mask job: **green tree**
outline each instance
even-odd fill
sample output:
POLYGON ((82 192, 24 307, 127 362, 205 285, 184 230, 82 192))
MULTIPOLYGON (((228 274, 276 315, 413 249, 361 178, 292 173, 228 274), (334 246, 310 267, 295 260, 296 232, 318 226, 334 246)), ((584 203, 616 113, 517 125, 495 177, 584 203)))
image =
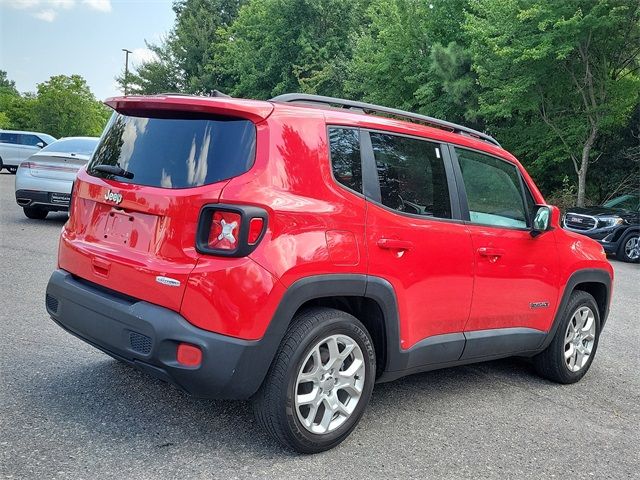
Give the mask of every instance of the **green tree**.
POLYGON ((144 62, 136 68, 134 72, 129 72, 128 77, 125 79, 124 73, 116 79, 124 92, 125 83, 130 94, 140 95, 145 94, 151 95, 162 93, 177 93, 186 91, 184 72, 180 69, 178 61, 173 54, 172 50, 166 41, 157 45, 148 43, 147 47, 156 54, 156 58, 150 61, 144 62))
POLYGON ((562 151, 556 162, 569 157, 577 176, 577 205, 585 205, 587 173, 598 138, 606 133, 625 126, 639 98, 640 82, 637 71, 640 48, 640 4, 635 0, 515 0, 474 0, 466 22, 466 30, 470 39, 475 71, 481 88, 479 96, 479 113, 488 120, 502 126, 524 123, 532 127, 530 140, 538 139, 541 149, 529 142, 532 152, 548 156, 543 149, 555 143, 552 156, 562 151))
MULTIPOLYGON (((156 55, 156 59, 143 63, 129 74, 128 81, 131 92, 135 94, 153 94, 165 92, 176 92, 200 94, 210 94, 214 89, 227 90, 231 86, 219 65, 218 46, 223 40, 221 36, 223 29, 230 26, 237 15, 240 7, 247 0, 179 0, 174 2, 173 9, 176 15, 175 25, 167 37, 157 45, 146 44, 156 55)), ((116 79, 123 88, 124 74, 116 79)))
POLYGON ((374 0, 366 11, 370 26, 356 37, 353 57, 349 65, 349 73, 346 88, 349 95, 363 98, 368 101, 419 112, 456 121, 475 120, 475 77, 471 70, 471 58, 465 47, 466 40, 460 25, 463 21, 468 0, 374 0))
POLYGON ((33 106, 34 122, 37 129, 57 137, 81 135, 92 135, 96 136, 100 134, 110 114, 108 108, 96 100, 83 78, 78 75, 67 76, 63 75, 52 76, 48 81, 39 84, 37 88, 37 97, 33 106))
POLYGON ((268 98, 282 93, 296 91, 333 95, 342 95, 346 65, 351 53, 350 36, 358 29, 364 18, 362 13, 366 0, 347 2, 340 0, 265 0, 250 2, 242 7, 235 22, 223 31, 225 40, 218 44, 218 63, 209 65, 211 72, 228 77, 233 84, 232 95, 258 98, 268 98))

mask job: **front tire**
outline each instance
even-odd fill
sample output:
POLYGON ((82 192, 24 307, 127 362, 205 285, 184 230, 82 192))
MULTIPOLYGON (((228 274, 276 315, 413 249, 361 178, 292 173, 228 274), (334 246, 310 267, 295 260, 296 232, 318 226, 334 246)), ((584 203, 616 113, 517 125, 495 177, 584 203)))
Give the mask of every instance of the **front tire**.
POLYGON ((31 219, 42 220, 46 218, 49 212, 45 209, 37 207, 24 207, 23 210, 26 217, 31 219))
POLYGON ((286 333, 262 386, 254 399, 254 412, 257 420, 270 435, 285 446, 301 453, 318 453, 335 447, 348 437, 359 421, 370 399, 376 375, 376 358, 372 340, 365 327, 353 316, 338 310, 327 308, 315 308, 297 315, 286 333))
POLYGON ((640 262, 640 233, 636 232, 632 232, 623 238, 619 245, 616 255, 617 258, 625 262, 632 263, 640 262))
POLYGON ((587 292, 576 290, 571 295, 552 341, 547 348, 533 359, 535 368, 539 375, 555 382, 563 384, 570 384, 579 381, 588 371, 593 361, 597 349, 600 332, 600 319, 598 306, 594 298, 587 292))

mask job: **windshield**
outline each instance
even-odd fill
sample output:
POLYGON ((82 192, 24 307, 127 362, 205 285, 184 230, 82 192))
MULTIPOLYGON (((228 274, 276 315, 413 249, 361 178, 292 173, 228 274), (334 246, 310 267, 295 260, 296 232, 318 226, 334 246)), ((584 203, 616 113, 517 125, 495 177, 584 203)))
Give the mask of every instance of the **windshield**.
POLYGON ((628 194, 613 199, 608 201, 603 204, 604 207, 633 211, 640 211, 640 196, 628 194))
POLYGON ((57 153, 63 153, 76 154, 90 156, 94 151, 100 138, 73 138, 61 139, 41 149, 40 152, 57 153))
POLYGON ((222 117, 199 116, 184 118, 148 118, 114 114, 88 167, 88 172, 92 175, 128 183, 166 188, 187 188, 218 182, 241 174, 249 170, 254 163, 256 138, 255 125, 248 120, 222 117), (134 175, 132 179, 94 170, 97 165, 117 166, 134 175))

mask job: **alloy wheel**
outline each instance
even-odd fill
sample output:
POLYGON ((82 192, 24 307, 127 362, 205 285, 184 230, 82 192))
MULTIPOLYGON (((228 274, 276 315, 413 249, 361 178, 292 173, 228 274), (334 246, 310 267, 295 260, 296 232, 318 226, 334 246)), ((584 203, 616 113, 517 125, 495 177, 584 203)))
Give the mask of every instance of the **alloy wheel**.
POLYGON ((625 244, 624 250, 627 257, 632 260, 638 260, 640 257, 640 237, 636 236, 631 236, 633 237, 629 238, 625 244))
POLYGON ((594 312, 588 307, 582 305, 573 315, 568 324, 565 335, 564 350, 564 356, 567 368, 572 372, 578 372, 587 364, 592 353, 595 342, 596 324, 594 312))
POLYGON ((336 334, 325 338, 316 344, 309 352, 303 362, 296 379, 294 397, 295 408, 298 419, 307 430, 316 434, 325 434, 333 431, 343 424, 351 416, 359 402, 365 385, 365 363, 363 353, 358 343, 348 335, 336 334))

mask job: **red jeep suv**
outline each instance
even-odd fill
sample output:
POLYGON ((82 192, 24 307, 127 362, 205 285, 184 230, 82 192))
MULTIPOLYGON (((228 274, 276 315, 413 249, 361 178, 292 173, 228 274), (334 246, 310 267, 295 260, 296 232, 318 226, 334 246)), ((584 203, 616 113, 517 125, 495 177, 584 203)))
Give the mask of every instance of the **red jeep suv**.
POLYGON ((115 111, 88 166, 79 173, 72 192, 70 217, 60 236, 58 267, 48 283, 45 308, 58 325, 116 359, 133 365, 198 397, 252 399, 257 419, 275 439, 300 452, 320 452, 341 443, 356 426, 370 399, 374 384, 418 372, 512 356, 530 357, 540 375, 559 383, 578 381, 591 366, 609 309, 613 272, 599 243, 560 228, 558 208, 548 206, 524 168, 490 136, 456 124, 385 107, 334 98, 289 93, 268 101, 166 95, 112 98, 106 102, 115 111))

